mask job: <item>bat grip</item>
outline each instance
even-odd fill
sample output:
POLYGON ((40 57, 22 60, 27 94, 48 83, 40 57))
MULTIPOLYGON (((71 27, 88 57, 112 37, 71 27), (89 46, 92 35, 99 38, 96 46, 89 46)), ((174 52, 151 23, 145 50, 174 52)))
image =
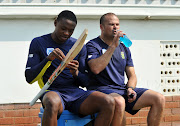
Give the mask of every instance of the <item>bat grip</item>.
POLYGON ((36 102, 41 96, 50 86, 49 82, 48 81, 40 91, 34 98, 30 103, 30 104, 28 105, 33 106, 36 102))

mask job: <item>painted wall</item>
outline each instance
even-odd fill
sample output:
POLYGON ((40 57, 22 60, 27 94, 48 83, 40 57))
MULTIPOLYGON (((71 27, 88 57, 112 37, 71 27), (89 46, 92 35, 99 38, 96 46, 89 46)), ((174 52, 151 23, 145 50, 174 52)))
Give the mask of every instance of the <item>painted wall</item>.
MULTIPOLYGON (((53 19, 0 19, 0 55, 1 59, 0 72, 1 81, 0 104, 5 103, 13 103, 30 102, 38 92, 40 90, 37 83, 30 85, 26 83, 24 75, 25 66, 27 58, 28 50, 30 42, 33 38, 44 34, 52 32, 54 30, 53 19)), ((134 60, 135 68, 138 79, 138 87, 144 87, 152 89, 156 91, 160 92, 160 50, 160 40, 179 40, 180 29, 179 31, 180 25, 179 20, 120 20, 120 27, 129 37, 132 40, 133 44, 130 48, 132 52, 132 56, 134 60)), ((78 19, 78 24, 74 32, 73 37, 78 38, 82 32, 84 28, 88 28, 89 32, 87 40, 96 37, 100 34, 99 25, 99 19, 78 19)))

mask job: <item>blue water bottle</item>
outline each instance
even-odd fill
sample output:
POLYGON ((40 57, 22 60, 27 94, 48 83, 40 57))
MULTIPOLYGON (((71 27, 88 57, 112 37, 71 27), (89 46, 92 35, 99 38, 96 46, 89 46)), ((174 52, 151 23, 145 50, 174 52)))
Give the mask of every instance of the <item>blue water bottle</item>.
POLYGON ((130 47, 132 44, 131 40, 125 35, 122 36, 124 37, 120 37, 119 41, 122 42, 123 42, 126 47, 130 47))

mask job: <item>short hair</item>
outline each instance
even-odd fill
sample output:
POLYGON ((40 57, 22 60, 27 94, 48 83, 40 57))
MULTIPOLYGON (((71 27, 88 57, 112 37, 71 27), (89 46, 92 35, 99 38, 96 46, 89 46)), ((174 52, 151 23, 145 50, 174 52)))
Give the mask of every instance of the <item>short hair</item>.
POLYGON ((117 17, 117 15, 113 13, 107 13, 103 15, 102 15, 100 19, 100 24, 103 24, 105 21, 105 17, 109 15, 113 15, 117 17))
POLYGON ((66 10, 62 11, 59 15, 58 14, 57 21, 59 21, 63 19, 67 19, 72 21, 76 23, 77 25, 77 19, 75 15, 72 11, 66 10))

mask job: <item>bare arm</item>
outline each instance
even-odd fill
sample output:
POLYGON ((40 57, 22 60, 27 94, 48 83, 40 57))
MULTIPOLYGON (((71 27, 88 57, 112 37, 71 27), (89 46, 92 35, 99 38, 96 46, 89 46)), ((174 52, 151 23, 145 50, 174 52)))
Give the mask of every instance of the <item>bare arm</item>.
POLYGON ((125 69, 128 80, 127 87, 131 87, 135 88, 137 83, 137 80, 135 72, 134 67, 126 66, 126 69, 125 69))
POLYGON ((108 64, 116 48, 119 44, 119 37, 123 35, 122 32, 123 31, 121 31, 117 32, 117 33, 112 41, 113 41, 109 46, 105 53, 99 57, 95 59, 90 59, 92 60, 88 61, 88 64, 90 69, 94 74, 98 74, 105 69, 105 68, 108 64))
POLYGON ((129 102, 131 103, 132 102, 136 99, 136 93, 133 89, 135 88, 137 84, 137 80, 135 72, 134 67, 128 66, 126 66, 126 69, 125 69, 128 80, 127 85, 127 87, 130 87, 128 88, 127 89, 128 101, 129 102), (132 94, 135 96, 132 98, 131 99, 129 95, 131 95, 132 94))
POLYGON ((112 48, 110 45, 109 47, 105 53, 101 56, 99 58, 93 59, 89 61, 88 60, 88 64, 91 70, 94 74, 98 74, 105 69, 105 68, 108 64, 116 47, 112 46, 112 48))

